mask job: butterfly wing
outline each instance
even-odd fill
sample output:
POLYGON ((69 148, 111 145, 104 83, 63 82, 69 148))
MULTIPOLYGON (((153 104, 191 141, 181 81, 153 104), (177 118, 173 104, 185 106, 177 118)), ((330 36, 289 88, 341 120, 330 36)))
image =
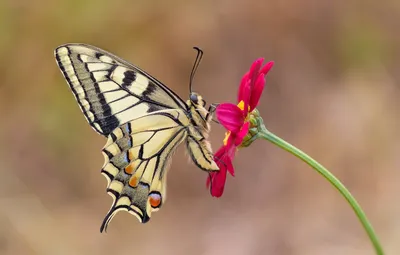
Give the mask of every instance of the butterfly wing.
POLYGON ((118 211, 127 211, 136 216, 143 224, 149 220, 153 211, 157 211, 166 200, 166 173, 170 159, 177 146, 186 139, 187 147, 195 164, 204 170, 211 171, 219 170, 212 158, 212 153, 207 138, 208 128, 200 133, 198 123, 192 118, 197 112, 188 113, 189 106, 172 91, 160 82, 139 68, 112 54, 93 46, 81 44, 68 44, 58 47, 55 51, 57 62, 87 120, 94 130, 109 138, 103 150, 105 162, 101 172, 108 180, 107 191, 114 199, 113 203, 102 224, 101 231, 106 230, 109 223, 118 211))
POLYGON ((102 169, 102 173, 108 180, 107 192, 113 197, 113 203, 110 210, 106 216, 101 227, 101 232, 106 229, 109 223, 118 211, 127 211, 137 217, 142 223, 146 223, 150 219, 152 211, 157 211, 165 201, 166 197, 166 173, 169 166, 170 159, 177 146, 187 137, 187 131, 186 127, 189 123, 189 119, 185 116, 184 111, 176 109, 174 110, 166 110, 152 113, 129 122, 116 129, 109 135, 107 143, 103 149, 103 153, 105 158, 105 163, 102 169))
POLYGON ((185 102, 171 90, 153 77, 137 67, 118 57, 110 53, 90 45, 78 44, 67 44, 59 47, 55 50, 55 55, 58 65, 69 85, 79 105, 87 120, 94 130, 105 136, 109 135, 114 129, 131 120, 152 112, 168 109, 187 109, 185 102))

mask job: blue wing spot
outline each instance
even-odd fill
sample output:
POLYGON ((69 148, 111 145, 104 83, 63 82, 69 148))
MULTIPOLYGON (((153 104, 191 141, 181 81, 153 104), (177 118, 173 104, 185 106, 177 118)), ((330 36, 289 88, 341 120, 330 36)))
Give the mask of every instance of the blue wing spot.
POLYGON ((129 163, 128 152, 124 154, 123 159, 126 163, 129 163))
POLYGON ((125 132, 128 134, 130 134, 130 129, 129 125, 126 124, 125 127, 125 132))
POLYGON ((132 140, 132 137, 129 137, 128 142, 127 142, 130 149, 133 145, 132 140))

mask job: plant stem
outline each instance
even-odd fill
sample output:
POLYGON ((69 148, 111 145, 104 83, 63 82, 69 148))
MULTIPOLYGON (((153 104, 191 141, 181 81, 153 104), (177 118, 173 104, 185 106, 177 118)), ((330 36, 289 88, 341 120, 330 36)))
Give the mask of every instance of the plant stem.
POLYGON ((259 125, 259 131, 257 137, 267 140, 290 153, 305 162, 320 174, 334 186, 344 197, 350 205, 363 226, 369 237, 375 249, 376 254, 380 255, 384 254, 383 250, 376 235, 372 226, 368 220, 364 212, 356 200, 345 186, 331 173, 324 167, 305 153, 272 133, 265 128, 264 124, 259 125))

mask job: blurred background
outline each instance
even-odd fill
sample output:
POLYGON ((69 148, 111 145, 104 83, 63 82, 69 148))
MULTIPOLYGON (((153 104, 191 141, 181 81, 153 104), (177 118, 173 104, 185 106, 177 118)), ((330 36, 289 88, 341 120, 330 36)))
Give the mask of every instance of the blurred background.
MULTIPOLYGON (((373 248, 353 212, 341 196, 320 176, 298 159, 267 142, 258 141, 249 148, 240 150, 235 161, 236 177, 228 176, 225 194, 219 199, 211 197, 205 186, 206 174, 189 163, 183 146, 178 149, 168 175, 168 200, 147 225, 140 224, 131 214, 120 213, 115 217, 106 234, 100 234, 99 227, 113 200, 105 193, 106 181, 99 171, 104 162, 100 151, 106 140, 94 132, 86 122, 55 62, 53 51, 58 45, 70 42, 88 43, 112 52, 148 71, 183 97, 188 99, 188 79, 195 55, 194 46, 200 46, 206 53, 197 74, 194 87, 210 102, 235 101, 240 79, 256 58, 263 57, 276 62, 267 79, 267 85, 258 108, 270 130, 306 152, 328 168, 347 186, 363 207, 388 254, 400 254, 400 171, 400 104, 398 99, 400 95, 400 2, 394 0, 374 1, 366 0, 332 1, 322 0, 272 1, 240 0, 170 1, 47 1, 1 0, 0 8, 0 254, 202 254, 256 254, 296 255, 301 254, 374 254, 373 248)), ((221 144, 224 134, 223 128, 214 123, 211 139, 215 151, 221 144)))

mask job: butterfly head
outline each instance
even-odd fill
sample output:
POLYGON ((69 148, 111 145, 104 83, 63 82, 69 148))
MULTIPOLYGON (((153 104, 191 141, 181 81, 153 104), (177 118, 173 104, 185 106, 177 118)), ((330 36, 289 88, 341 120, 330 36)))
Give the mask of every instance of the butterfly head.
POLYGON ((206 104, 206 102, 202 97, 202 96, 195 92, 191 92, 190 95, 190 104, 194 106, 195 107, 199 108, 202 107, 204 108, 206 104))

